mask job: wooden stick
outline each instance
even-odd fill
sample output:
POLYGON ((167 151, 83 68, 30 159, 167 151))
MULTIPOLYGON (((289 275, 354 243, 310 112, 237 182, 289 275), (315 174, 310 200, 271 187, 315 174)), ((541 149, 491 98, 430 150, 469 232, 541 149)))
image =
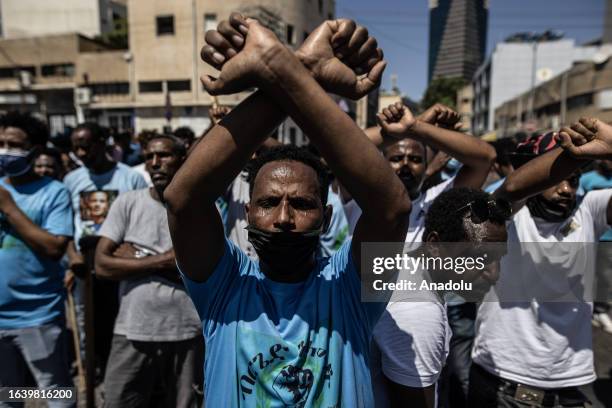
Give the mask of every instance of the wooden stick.
POLYGON ((72 326, 73 340, 78 373, 79 383, 79 392, 80 394, 84 393, 86 388, 85 375, 81 357, 80 338, 79 334, 79 329, 76 316, 76 311, 73 296, 71 290, 67 290, 68 310, 68 316, 71 326, 72 326))

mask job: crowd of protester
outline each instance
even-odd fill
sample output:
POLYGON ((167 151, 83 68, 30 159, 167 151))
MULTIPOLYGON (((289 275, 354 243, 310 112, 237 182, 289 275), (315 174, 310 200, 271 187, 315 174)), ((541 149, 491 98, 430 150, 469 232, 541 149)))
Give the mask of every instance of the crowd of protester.
MULTIPOLYGON (((377 127, 361 130, 327 93, 358 99, 378 87, 386 63, 375 39, 349 19, 323 22, 294 53, 256 21, 234 14, 207 35, 202 60, 220 71, 217 78, 203 77, 203 86, 212 95, 259 89, 233 109, 216 106, 209 111, 211 126, 199 138, 186 126, 172 132, 113 132, 92 121, 77 125, 66 140, 51 139, 44 123, 28 113, 9 112, 0 116, 0 366, 0 387, 72 387, 79 360, 96 359, 96 384, 101 386, 104 407, 288 406, 303 407, 588 407, 590 402, 578 388, 595 380, 591 325, 612 333, 609 308, 612 226, 612 126, 592 118, 533 135, 519 134, 488 143, 461 131, 460 115, 439 103, 417 115, 400 103, 381 108, 377 127), (369 279, 361 258, 368 242, 404 242, 409 250, 435 251, 423 243, 513 244, 523 249, 490 256, 483 271, 463 276, 477 288, 470 293, 435 291, 416 294, 405 293, 376 302, 362 302, 362 287, 369 279), (550 302, 539 295, 554 291, 567 276, 585 287, 594 285, 595 295, 575 302, 550 302), (309 138, 309 147, 282 146, 271 134, 289 116, 309 138), (85 336, 87 308, 93 308, 95 340, 85 336), (581 252, 566 251, 565 243, 593 243, 581 252), (87 341, 95 341, 95 355, 85 355, 87 341), (67 312, 66 294, 74 295, 75 307, 67 312), (494 291, 499 301, 481 301, 494 291), (70 312, 78 318, 67 325, 70 312)), ((443 271, 423 271, 433 282, 447 279, 443 271)), ((74 406, 75 402, 54 400, 48 406, 74 406)), ((453 256, 448 247, 440 246, 441 255, 453 256)))

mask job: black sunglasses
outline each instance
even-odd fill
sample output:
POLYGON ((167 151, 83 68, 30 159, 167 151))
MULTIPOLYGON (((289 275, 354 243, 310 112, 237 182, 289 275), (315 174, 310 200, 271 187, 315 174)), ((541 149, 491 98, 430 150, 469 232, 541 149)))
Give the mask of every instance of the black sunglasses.
POLYGON ((470 210, 473 222, 478 224, 491 219, 496 215, 506 220, 509 219, 512 214, 512 208, 509 201, 501 199, 487 199, 481 198, 470 202, 456 211, 456 213, 460 213, 468 209, 470 210))

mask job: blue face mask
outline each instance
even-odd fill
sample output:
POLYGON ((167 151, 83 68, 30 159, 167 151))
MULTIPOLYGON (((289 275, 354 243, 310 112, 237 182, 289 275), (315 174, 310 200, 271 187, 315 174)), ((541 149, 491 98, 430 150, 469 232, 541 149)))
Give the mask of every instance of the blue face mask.
POLYGON ((0 171, 6 175, 15 177, 26 173, 32 168, 31 157, 31 151, 20 149, 14 149, 0 148, 0 171))

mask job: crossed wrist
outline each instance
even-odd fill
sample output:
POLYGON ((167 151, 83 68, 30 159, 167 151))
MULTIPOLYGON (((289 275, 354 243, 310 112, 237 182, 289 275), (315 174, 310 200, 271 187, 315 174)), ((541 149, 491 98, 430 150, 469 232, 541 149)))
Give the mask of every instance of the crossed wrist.
POLYGON ((302 67, 302 61, 290 50, 280 43, 278 43, 266 50, 262 55, 261 61, 263 62, 265 68, 263 73, 260 78, 263 86, 277 85, 279 81, 289 73, 295 70, 296 64, 302 67))

